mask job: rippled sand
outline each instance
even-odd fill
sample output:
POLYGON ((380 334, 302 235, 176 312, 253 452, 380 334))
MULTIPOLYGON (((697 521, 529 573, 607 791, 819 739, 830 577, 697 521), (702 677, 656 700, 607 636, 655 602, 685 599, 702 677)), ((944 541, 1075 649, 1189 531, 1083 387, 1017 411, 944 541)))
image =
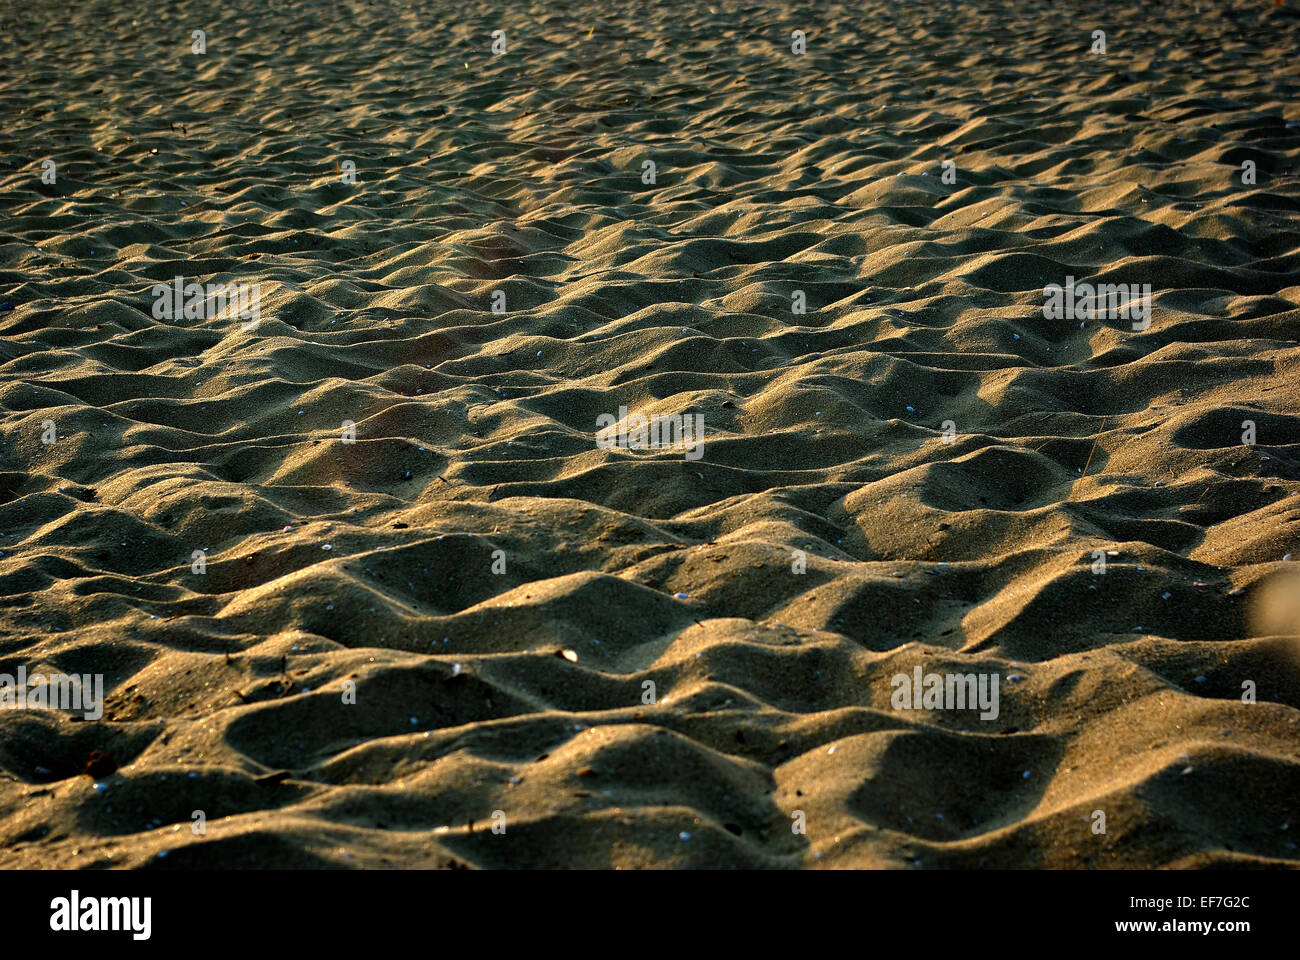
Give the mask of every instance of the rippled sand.
POLYGON ((44 710, 0 711, 0 863, 7 866, 1012 867, 1295 865, 1300 828, 1300 619, 1283 558, 1300 549, 1300 196, 1296 3, 1118 3, 1083 16, 1052 3, 504 3, 491 15, 450 3, 159 3, 7 4, 0 21, 0 672, 103 674, 107 700, 100 721, 44 710), (997 676, 999 712, 894 709, 892 678, 915 671, 997 676), (1044 287, 1075 282, 1151 285, 1150 320, 1044 318, 1044 287), (258 284, 261 320, 155 318, 155 283, 258 284), (703 416, 702 454, 602 448, 595 431, 619 413, 703 416))

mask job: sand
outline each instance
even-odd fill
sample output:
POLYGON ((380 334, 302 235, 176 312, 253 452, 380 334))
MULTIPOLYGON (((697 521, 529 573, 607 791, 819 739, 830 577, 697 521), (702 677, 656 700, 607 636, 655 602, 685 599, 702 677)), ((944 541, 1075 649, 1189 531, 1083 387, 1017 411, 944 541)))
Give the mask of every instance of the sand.
POLYGON ((1295 866, 1300 855, 1300 623, 1287 558, 1300 547, 1300 186, 1296 3, 1113 3, 1066 14, 1055 2, 512 4, 119 2, 5 4, 0 20, 0 670, 103 676, 103 717, 46 709, 0 710, 0 867, 1114 867, 1295 866), (1044 287, 1069 282, 1151 285, 1147 329, 1120 317, 1046 318, 1044 287), (915 672, 996 677, 999 711, 898 708, 894 678, 915 672), (155 284, 257 284, 261 316, 157 317, 155 284), (604 443, 622 413, 702 416, 703 446, 641 450, 604 443))

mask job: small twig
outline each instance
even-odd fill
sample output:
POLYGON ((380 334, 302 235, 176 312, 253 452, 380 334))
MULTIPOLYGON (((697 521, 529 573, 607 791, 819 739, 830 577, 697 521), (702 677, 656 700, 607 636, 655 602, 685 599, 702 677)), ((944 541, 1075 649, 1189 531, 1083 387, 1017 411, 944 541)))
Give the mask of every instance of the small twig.
POLYGON ((1087 461, 1081 475, 1080 479, 1087 475, 1087 471, 1089 467, 1097 446, 1104 431, 1108 418, 1104 419, 1100 430, 1095 440, 1087 461))

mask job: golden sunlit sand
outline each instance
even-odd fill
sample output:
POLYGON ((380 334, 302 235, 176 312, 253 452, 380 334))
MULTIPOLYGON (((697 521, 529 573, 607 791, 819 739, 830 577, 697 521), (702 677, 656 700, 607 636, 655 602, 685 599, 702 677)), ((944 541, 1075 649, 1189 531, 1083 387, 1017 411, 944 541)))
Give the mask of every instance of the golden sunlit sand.
POLYGON ((103 718, 47 709, 0 709, 0 864, 9 867, 1116 867, 1294 865, 1300 812, 1300 673, 1294 596, 1276 586, 1300 543, 1297 17, 1294 4, 1120 3, 1081 13, 1049 2, 527 4, 297 3, 7 5, 0 59, 0 673, 103 676, 103 718))

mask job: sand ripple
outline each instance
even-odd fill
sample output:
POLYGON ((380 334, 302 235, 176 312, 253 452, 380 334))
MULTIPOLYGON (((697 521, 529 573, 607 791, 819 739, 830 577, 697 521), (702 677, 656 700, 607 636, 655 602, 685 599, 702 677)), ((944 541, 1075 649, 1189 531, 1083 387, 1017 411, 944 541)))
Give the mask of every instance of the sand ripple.
POLYGON ((0 711, 0 864, 11 866, 1121 866, 1295 864, 1300 817, 1300 628, 1252 618, 1252 601, 1298 546, 1300 248, 1295 4, 1117 3, 1094 25, 1045 2, 811 3, 502 4, 500 13, 415 3, 11 4, 0 16, 0 104, 7 126, 0 171, 0 667, 104 674, 105 719, 86 723, 47 711, 0 711), (916 668, 1002 676, 1000 716, 890 709, 890 677, 916 668), (261 324, 153 318, 151 289, 176 277, 262 286, 261 324), (704 457, 598 449, 596 419, 620 410, 704 416, 704 457), (1043 319, 1043 286, 1067 280, 1152 284, 1151 322, 1043 319), (82 771, 95 750, 119 768, 96 786, 82 771), (1107 56, 1087 54, 1093 28, 1108 30, 1107 56), (190 54, 190 30, 206 30, 208 54, 190 54), (807 31, 808 54, 790 54, 791 30, 807 31), (496 28, 508 31, 504 57, 488 50, 496 28), (42 159, 57 162, 57 183, 40 183, 42 159))

